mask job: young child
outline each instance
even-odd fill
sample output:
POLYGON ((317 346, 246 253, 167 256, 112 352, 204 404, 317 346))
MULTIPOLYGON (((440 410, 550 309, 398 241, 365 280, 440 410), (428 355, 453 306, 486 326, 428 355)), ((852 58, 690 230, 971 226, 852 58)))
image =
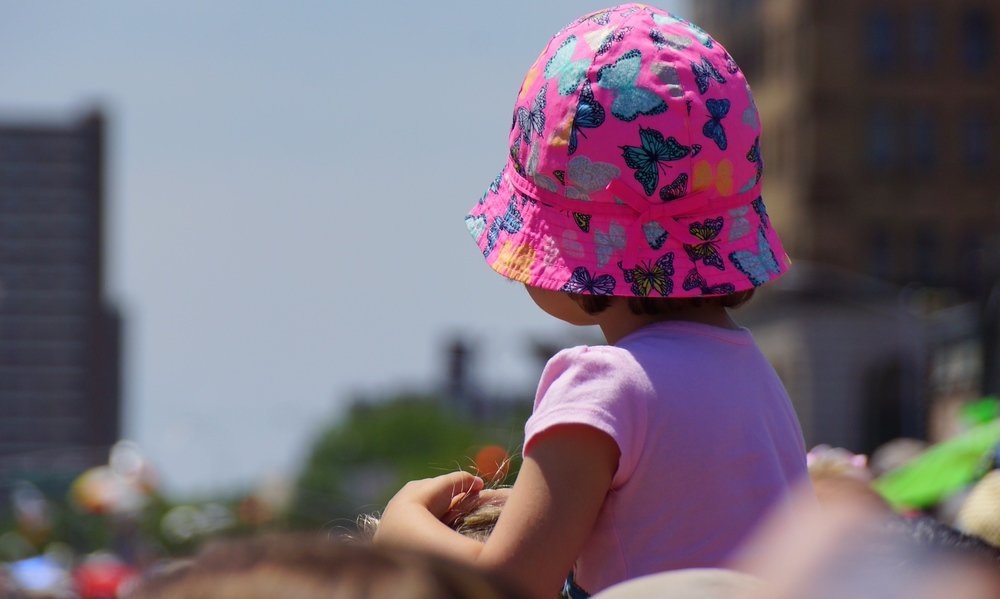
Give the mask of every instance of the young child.
POLYGON ((734 324, 726 310, 747 301, 755 288, 783 274, 789 263, 762 203, 759 118, 744 76, 724 48, 697 26, 646 5, 628 4, 584 16, 556 34, 526 75, 515 107, 507 165, 465 221, 487 261, 499 274, 525 285, 531 298, 547 313, 573 324, 600 326, 608 345, 571 348, 552 357, 542 374, 532 415, 526 424, 522 466, 493 534, 483 543, 461 536, 439 521, 460 496, 480 490, 484 482, 470 474, 456 473, 407 484, 386 507, 374 542, 410 545, 464 559, 509 577, 537 598, 563 594, 582 598, 623 580, 672 569, 720 566, 774 502, 806 475, 805 451, 798 423, 783 386, 747 331, 734 324))

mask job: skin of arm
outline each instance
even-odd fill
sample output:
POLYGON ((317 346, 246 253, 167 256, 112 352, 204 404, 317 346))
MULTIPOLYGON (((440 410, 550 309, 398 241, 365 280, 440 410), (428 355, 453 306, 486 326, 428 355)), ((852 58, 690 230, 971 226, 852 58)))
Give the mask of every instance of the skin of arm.
POLYGON ((390 501, 383 514, 374 542, 407 546, 467 562, 502 575, 522 588, 529 596, 550 599, 556 596, 592 529, 611 485, 620 454, 617 444, 605 433, 587 425, 561 425, 542 432, 528 448, 520 471, 495 529, 486 544, 461 536, 439 520, 464 493, 482 490, 483 480, 468 473, 459 472, 408 483, 390 501))

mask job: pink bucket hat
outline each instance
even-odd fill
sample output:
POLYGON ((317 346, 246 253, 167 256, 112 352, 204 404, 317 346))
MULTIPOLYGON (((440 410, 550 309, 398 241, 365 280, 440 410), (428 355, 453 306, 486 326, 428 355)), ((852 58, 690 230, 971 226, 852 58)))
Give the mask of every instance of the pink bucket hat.
POLYGON ((526 75, 519 94, 512 124, 507 164, 465 220, 489 265, 505 277, 540 288, 596 295, 687 297, 728 294, 753 288, 780 276, 790 264, 761 201, 760 121, 748 85, 727 51, 696 25, 644 4, 626 4, 582 17, 555 35, 526 75))

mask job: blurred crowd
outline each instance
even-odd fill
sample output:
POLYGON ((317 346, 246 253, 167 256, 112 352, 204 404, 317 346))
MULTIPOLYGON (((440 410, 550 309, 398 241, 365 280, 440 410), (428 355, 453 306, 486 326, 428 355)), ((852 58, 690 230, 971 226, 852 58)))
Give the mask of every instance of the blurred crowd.
MULTIPOLYGON (((597 594, 605 599, 719 597, 756 599, 831 598, 908 598, 987 599, 1000 597, 1000 422, 995 401, 987 400, 968 409, 959 434, 934 445, 915 439, 896 439, 866 456, 827 446, 816 446, 807 455, 812 489, 792 497, 772 514, 725 568, 675 571, 628 581, 597 594)), ((310 532, 291 532, 263 526, 272 507, 245 499, 233 508, 220 503, 159 507, 159 533, 180 544, 181 551, 167 551, 143 534, 140 521, 156 500, 156 478, 134 444, 120 443, 112 452, 108 464, 83 473, 70 487, 70 500, 80 517, 97 515, 108 530, 98 551, 82 552, 63 541, 46 542, 53 524, 52 506, 38 489, 27 483, 15 484, 9 498, 17 529, 0 535, 0 599, 25 598, 79 599, 212 597, 369 598, 514 598, 523 596, 504 581, 437 557, 369 543, 378 522, 376 514, 361 517, 355 530, 339 527, 310 532)), ((447 517, 447 523, 465 534, 484 540, 503 507, 504 492, 495 490, 461 501, 447 517)))

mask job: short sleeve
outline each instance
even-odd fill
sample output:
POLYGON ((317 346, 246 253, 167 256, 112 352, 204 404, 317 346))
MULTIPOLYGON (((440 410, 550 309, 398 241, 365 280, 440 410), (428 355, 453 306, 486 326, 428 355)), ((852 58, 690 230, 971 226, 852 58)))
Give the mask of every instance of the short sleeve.
POLYGON ((528 452, 534 440, 543 432, 558 425, 579 424, 590 426, 607 434, 616 442, 621 454, 616 472, 612 482, 612 488, 618 488, 628 480, 635 468, 645 443, 647 405, 653 392, 649 378, 627 350, 610 346, 580 346, 561 351, 549 360, 541 376, 532 414, 525 425, 524 453, 528 452))

